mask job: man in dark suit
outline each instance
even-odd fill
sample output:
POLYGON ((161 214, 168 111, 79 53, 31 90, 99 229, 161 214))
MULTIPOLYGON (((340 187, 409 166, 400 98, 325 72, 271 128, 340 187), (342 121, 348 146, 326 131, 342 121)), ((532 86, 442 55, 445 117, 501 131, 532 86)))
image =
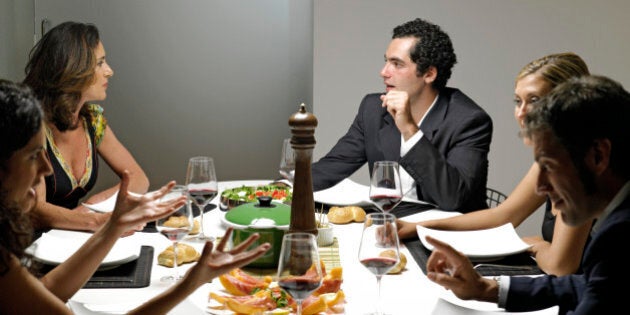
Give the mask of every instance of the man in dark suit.
POLYGON ((390 160, 399 162, 405 196, 433 204, 443 210, 466 212, 487 207, 485 197, 488 163, 487 157, 492 137, 492 121, 488 114, 460 90, 445 87, 456 59, 449 36, 438 26, 420 19, 416 19, 395 27, 391 41, 385 53, 385 64, 380 74, 384 81, 386 93, 369 94, 364 97, 353 123, 349 129, 328 154, 312 165, 313 189, 317 191, 333 186, 351 175, 367 162, 371 174, 374 161, 390 160))
POLYGON ((446 244, 434 239, 426 239, 436 247, 427 263, 428 278, 444 286, 462 299, 474 299, 497 303, 508 311, 529 311, 558 305, 561 314, 616 314, 628 308, 626 289, 630 281, 624 243, 630 239, 630 144, 630 125, 627 120, 630 115, 630 95, 621 85, 605 77, 589 76, 573 79, 556 87, 540 105, 532 108, 525 120, 524 135, 533 141, 535 159, 541 170, 537 185, 537 192, 546 194, 567 224, 575 226, 596 220, 591 233, 592 240, 585 250, 582 262, 583 274, 566 276, 516 277, 483 278, 475 271, 467 258, 446 244))

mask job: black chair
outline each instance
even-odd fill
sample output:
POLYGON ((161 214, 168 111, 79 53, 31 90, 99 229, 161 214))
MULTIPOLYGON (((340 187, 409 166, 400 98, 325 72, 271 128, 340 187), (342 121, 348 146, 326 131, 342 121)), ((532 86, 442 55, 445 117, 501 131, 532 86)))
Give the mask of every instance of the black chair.
POLYGON ((497 206, 503 202, 507 197, 505 194, 494 189, 486 187, 486 191, 487 201, 489 207, 492 208, 497 206))

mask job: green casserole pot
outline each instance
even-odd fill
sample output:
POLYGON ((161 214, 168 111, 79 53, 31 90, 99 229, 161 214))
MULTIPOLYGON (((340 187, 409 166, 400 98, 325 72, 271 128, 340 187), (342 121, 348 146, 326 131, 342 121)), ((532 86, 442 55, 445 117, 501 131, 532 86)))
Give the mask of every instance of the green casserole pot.
POLYGON ((275 202, 271 202, 271 197, 265 196, 258 197, 258 202, 241 204, 227 211, 222 220, 225 225, 233 227, 234 231, 232 237, 233 246, 235 246, 245 241, 248 237, 254 233, 260 233, 260 238, 252 244, 251 248, 267 242, 273 247, 262 256, 248 265, 252 267, 273 268, 277 267, 280 253, 283 235, 289 228, 291 208, 286 204, 275 202))

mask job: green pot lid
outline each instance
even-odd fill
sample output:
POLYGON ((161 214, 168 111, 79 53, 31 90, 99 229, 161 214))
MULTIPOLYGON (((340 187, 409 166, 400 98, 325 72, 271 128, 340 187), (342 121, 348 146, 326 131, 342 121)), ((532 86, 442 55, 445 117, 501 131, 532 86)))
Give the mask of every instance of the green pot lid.
POLYGON ((258 199, 258 203, 246 203, 233 208, 225 214, 225 220, 230 223, 245 227, 256 228, 280 228, 287 227, 290 222, 290 217, 291 211, 290 206, 282 203, 271 202, 271 197, 267 196, 260 196, 258 199))

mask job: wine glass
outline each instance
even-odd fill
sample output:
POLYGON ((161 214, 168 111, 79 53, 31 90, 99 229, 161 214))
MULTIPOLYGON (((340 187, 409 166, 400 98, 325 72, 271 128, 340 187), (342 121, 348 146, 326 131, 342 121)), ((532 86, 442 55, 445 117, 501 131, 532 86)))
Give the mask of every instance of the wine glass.
POLYGON ((375 162, 371 176, 369 196, 370 200, 383 212, 389 212, 401 202, 402 198, 402 188, 399 171, 399 164, 394 161, 379 161, 375 162))
POLYGON ((210 240, 214 240, 214 238, 205 234, 203 218, 204 216, 204 209, 208 204, 218 193, 218 184, 215 169, 214 162, 211 157, 201 156, 190 158, 188 165, 186 179, 186 184, 188 189, 188 193, 190 197, 199 210, 200 226, 200 233, 196 236, 193 237, 189 240, 203 242, 210 240))
POLYGON ((156 229, 162 234, 172 241, 174 258, 173 265, 174 270, 173 275, 160 278, 162 282, 175 282, 182 278, 178 275, 177 252, 177 244, 185 237, 186 237, 193 227, 192 208, 189 200, 187 187, 182 185, 177 185, 170 189, 172 190, 160 199, 163 201, 168 200, 182 196, 186 196, 186 203, 176 211, 167 216, 156 221, 156 229))
POLYGON ((297 305, 297 315, 302 315, 302 301, 310 295, 314 291, 321 286, 323 280, 316 238, 312 233, 295 232, 286 234, 283 237, 278 268, 278 285, 292 296, 297 305))
POLYGON ((372 213, 367 215, 365 220, 360 244, 358 257, 360 262, 371 272, 376 276, 377 286, 376 311, 374 314, 378 315, 382 314, 380 296, 382 276, 398 264, 400 260, 399 245, 395 215, 388 213, 372 213))
POLYGON ((295 153, 290 142, 291 139, 288 138, 283 140, 282 153, 280 165, 279 170, 280 175, 284 178, 288 180, 292 185, 294 181, 295 163, 295 153))

